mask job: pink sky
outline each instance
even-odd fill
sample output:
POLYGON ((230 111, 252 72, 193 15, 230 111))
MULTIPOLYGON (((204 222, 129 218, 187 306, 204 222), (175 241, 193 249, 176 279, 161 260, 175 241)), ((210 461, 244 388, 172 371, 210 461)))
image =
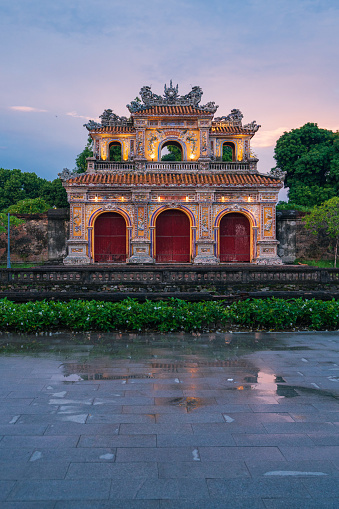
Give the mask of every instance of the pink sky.
POLYGON ((203 102, 214 101, 219 105, 217 116, 227 115, 233 107, 243 111, 245 123, 255 120, 262 126, 252 141, 253 151, 260 157, 259 170, 266 173, 274 164, 273 153, 276 140, 286 130, 302 126, 305 122, 316 122, 320 127, 339 130, 339 82, 338 50, 339 3, 334 0, 246 0, 240 4, 226 0, 173 0, 168 3, 158 0, 120 2, 116 0, 59 0, 53 3, 34 0, 19 0, 0 7, 0 36, 3 50, 0 57, 0 166, 34 172, 52 180, 63 167, 73 168, 76 155, 81 152, 86 142, 87 132, 82 126, 89 118, 97 118, 105 108, 112 108, 118 115, 129 115, 125 105, 134 99, 143 84, 151 85, 154 92, 162 94, 164 83, 179 83, 179 93, 185 94, 196 84, 204 90, 203 102))

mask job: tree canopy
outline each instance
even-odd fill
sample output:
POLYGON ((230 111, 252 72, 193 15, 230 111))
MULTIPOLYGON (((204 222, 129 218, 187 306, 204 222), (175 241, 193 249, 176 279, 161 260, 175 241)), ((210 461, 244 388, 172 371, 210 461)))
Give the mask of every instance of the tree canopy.
MULTIPOLYGON (((7 232, 8 224, 8 214, 0 212, 0 234, 6 232, 7 232)), ((10 216, 10 227, 17 226, 25 222, 23 219, 20 219, 14 216, 10 216)))
POLYGON ((34 214, 47 212, 47 210, 51 208, 46 202, 43 198, 40 197, 36 198, 31 198, 22 200, 10 206, 2 212, 8 213, 27 214, 34 214))
POLYGON ((91 137, 92 136, 88 136, 87 143, 83 151, 77 156, 75 161, 76 165, 75 171, 78 173, 84 173, 87 169, 87 160, 85 160, 89 157, 93 157, 93 141, 91 137))
POLYGON ((287 172, 285 184, 289 189, 289 200, 294 203, 306 206, 312 206, 317 205, 339 194, 339 133, 320 128, 314 123, 308 123, 301 127, 284 133, 277 141, 274 157, 276 161, 276 167, 287 172))
POLYGON ((335 256, 334 266, 336 267, 338 249, 339 239, 339 197, 335 197, 329 200, 328 200, 319 206, 315 206, 311 213, 306 216, 305 217, 306 228, 310 229, 315 235, 322 231, 327 234, 330 239, 331 239, 334 246, 334 258, 335 256))
POLYGON ((67 195, 59 178, 56 179, 51 182, 39 177, 34 172, 23 172, 17 168, 12 170, 0 168, 0 211, 4 210, 20 201, 30 199, 43 198, 49 207, 68 207, 67 195))
POLYGON ((169 144, 166 147, 169 153, 162 156, 161 159, 163 161, 180 161, 182 160, 182 156, 180 148, 178 146, 169 144))

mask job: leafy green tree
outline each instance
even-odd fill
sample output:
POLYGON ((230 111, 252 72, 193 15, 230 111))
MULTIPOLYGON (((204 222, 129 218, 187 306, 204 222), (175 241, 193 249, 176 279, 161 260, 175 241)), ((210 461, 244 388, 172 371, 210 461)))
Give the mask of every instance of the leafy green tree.
POLYGON ((182 159, 182 155, 181 150, 178 146, 174 145, 167 145, 166 148, 167 148, 169 153, 162 156, 161 160, 164 161, 181 161, 182 159))
POLYGON ((312 233, 316 235, 323 232, 329 236, 334 247, 334 266, 337 267, 337 261, 339 237, 339 197, 334 197, 319 206, 315 206, 311 213, 305 217, 305 224, 308 229, 312 231, 312 233))
POLYGON ((233 159, 233 151, 231 147, 225 144, 223 146, 222 161, 225 162, 231 162, 233 159))
POLYGON ((119 162, 122 160, 122 152, 120 143, 116 143, 118 144, 111 145, 110 148, 110 161, 119 162))
POLYGON ((309 206, 318 205, 324 201, 339 195, 339 134, 326 129, 320 129, 316 123, 308 123, 300 128, 286 132, 278 139, 275 150, 276 167, 287 172, 285 185, 290 188, 289 195, 289 200, 300 205, 309 206))
POLYGON ((92 136, 88 136, 87 143, 83 151, 79 154, 78 155, 75 162, 76 163, 76 167, 75 171, 78 173, 84 173, 87 169, 87 163, 86 159, 89 157, 93 157, 93 141, 91 137, 92 136))
POLYGON ((18 202, 10 206, 2 212, 12 213, 23 214, 30 214, 43 213, 47 211, 47 210, 51 208, 46 202, 43 198, 39 197, 37 198, 29 199, 25 199, 18 202))
MULTIPOLYGON (((7 232, 8 220, 8 214, 4 213, 0 213, 0 233, 7 232)), ((23 219, 20 219, 14 216, 10 216, 10 227, 15 226, 17 226, 25 222, 23 219)))
POLYGON ((0 168, 0 212, 6 209, 10 206, 22 200, 42 198, 46 201, 50 208, 54 206, 59 207, 68 207, 67 194, 61 183, 60 179, 56 179, 51 182, 39 177, 34 172, 23 172, 17 169, 11 170, 0 168))
POLYGON ((58 178, 50 182, 45 180, 41 188, 41 195, 50 207, 51 208, 55 207, 58 208, 68 208, 69 204, 67 198, 67 194, 62 184, 61 180, 58 178))

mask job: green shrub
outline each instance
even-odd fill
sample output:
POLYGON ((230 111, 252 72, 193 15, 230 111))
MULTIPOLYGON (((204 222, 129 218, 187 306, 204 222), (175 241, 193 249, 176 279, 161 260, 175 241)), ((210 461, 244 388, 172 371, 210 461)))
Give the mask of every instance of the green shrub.
POLYGON ((339 328, 339 301, 328 301, 295 299, 287 300, 274 298, 246 300, 227 305, 222 301, 211 301, 189 302, 174 298, 158 302, 148 301, 141 303, 134 299, 129 299, 119 302, 72 300, 68 302, 50 301, 39 301, 24 303, 14 303, 5 298, 0 301, 0 331, 15 331, 25 333, 32 333, 40 331, 65 330, 84 331, 141 331, 150 330, 162 332, 213 330, 233 326, 240 326, 253 329, 285 330, 298 327, 318 330, 339 328))

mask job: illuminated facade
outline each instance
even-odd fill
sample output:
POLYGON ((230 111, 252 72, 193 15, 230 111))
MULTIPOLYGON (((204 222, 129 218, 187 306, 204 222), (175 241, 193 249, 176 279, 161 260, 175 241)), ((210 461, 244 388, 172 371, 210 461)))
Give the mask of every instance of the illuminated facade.
POLYGON ((119 117, 110 110, 105 110, 99 123, 90 121, 86 126, 93 140, 94 154, 88 161, 87 171, 81 175, 65 170, 60 174, 69 199, 71 210, 70 236, 65 264, 112 263, 181 263, 212 264, 228 262, 267 264, 279 264, 275 225, 275 207, 282 184, 282 174, 260 175, 257 170, 257 159, 251 155, 250 141, 260 127, 254 122, 243 125, 241 111, 233 110, 228 116, 214 117, 218 107, 212 102, 200 106, 202 90, 195 86, 185 97, 178 94, 178 86, 172 87, 172 81, 161 96, 154 94, 149 87, 143 87, 140 92, 141 101, 135 100, 128 106, 130 117, 119 117), (163 161, 161 156, 165 146, 174 146, 181 155, 181 161, 163 161), (116 146, 122 160, 116 161, 116 146))

